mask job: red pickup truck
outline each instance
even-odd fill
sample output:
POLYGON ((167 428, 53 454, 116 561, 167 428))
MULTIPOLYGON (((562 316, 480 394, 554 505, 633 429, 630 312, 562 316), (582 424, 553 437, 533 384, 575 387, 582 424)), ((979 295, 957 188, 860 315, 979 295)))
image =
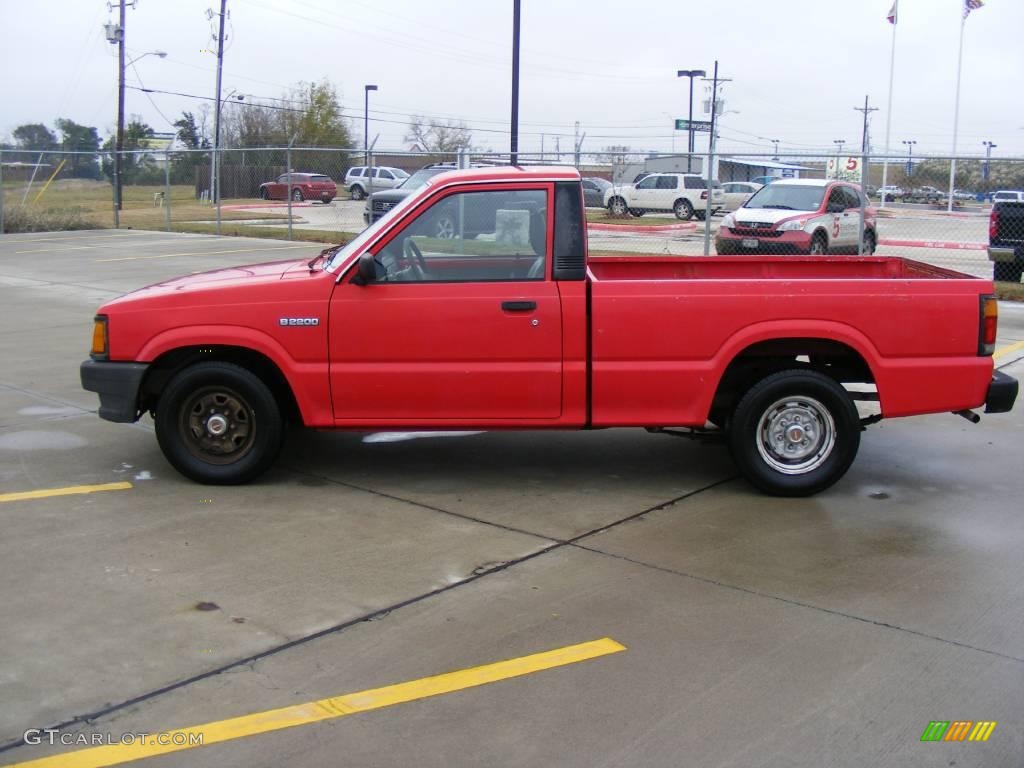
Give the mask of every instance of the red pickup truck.
POLYGON ((937 412, 1009 411, 1017 395, 1017 381, 992 369, 997 316, 992 282, 895 257, 732 257, 588 256, 581 180, 575 169, 506 167, 451 172, 436 176, 344 247, 330 248, 314 259, 223 269, 151 285, 105 304, 95 318, 91 358, 80 366, 83 388, 99 393, 101 418, 129 423, 150 411, 161 448, 172 466, 188 477, 204 483, 243 483, 266 471, 281 449, 286 421, 318 429, 377 430, 671 428, 721 433, 744 477, 766 493, 810 495, 835 483, 853 462, 864 426, 880 418, 937 412), (855 403, 877 399, 880 413, 862 418, 855 403))

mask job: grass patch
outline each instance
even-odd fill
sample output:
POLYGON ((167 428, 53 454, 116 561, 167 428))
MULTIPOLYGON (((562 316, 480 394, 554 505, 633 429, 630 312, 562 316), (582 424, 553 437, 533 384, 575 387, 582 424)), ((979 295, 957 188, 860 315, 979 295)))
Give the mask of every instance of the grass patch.
POLYGON ((995 282, 995 292, 998 299, 1002 300, 1011 301, 1024 302, 1024 284, 1020 283, 1000 282, 995 282))
POLYGON ((101 225, 94 220, 86 209, 78 207, 41 209, 36 207, 18 205, 4 208, 3 233, 16 233, 85 230, 101 228, 101 225))

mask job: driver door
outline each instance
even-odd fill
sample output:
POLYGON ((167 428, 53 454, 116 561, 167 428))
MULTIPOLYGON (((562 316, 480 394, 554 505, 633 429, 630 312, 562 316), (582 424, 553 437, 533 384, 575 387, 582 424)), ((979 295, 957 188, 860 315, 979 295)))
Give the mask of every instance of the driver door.
POLYGON ((364 286, 351 282, 355 267, 341 279, 332 296, 329 334, 330 378, 335 419, 338 426, 389 423, 408 426, 434 426, 554 420, 562 413, 562 324, 558 286, 549 279, 549 184, 505 185, 457 189, 427 202, 425 208, 411 214, 389 238, 373 246, 378 278, 364 286))

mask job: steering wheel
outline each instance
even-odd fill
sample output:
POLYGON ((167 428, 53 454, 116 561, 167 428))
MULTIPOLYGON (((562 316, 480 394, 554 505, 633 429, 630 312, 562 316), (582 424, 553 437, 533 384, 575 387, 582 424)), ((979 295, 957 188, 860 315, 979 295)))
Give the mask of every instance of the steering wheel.
POLYGON ((427 270, 426 263, 421 251, 418 246, 411 237, 407 237, 403 242, 403 256, 414 268, 419 274, 420 279, 426 279, 427 270))

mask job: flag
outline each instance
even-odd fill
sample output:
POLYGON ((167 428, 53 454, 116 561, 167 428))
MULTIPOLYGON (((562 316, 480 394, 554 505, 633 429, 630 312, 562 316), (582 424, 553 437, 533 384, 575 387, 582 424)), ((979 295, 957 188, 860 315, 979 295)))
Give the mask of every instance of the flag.
POLYGON ((898 0, 894 0, 893 4, 888 14, 887 19, 890 23, 895 25, 897 22, 897 12, 898 0))
POLYGON ((982 7, 983 3, 982 0, 964 0, 963 18, 967 18, 971 11, 982 7))

